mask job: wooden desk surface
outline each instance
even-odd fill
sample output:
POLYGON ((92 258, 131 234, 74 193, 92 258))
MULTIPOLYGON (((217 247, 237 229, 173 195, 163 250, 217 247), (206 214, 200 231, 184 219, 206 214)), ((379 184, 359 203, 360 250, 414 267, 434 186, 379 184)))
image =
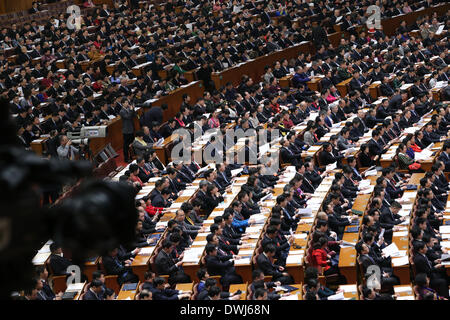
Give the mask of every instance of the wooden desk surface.
POLYGON ((420 179, 422 179, 425 175, 425 173, 413 173, 410 178, 408 184, 420 185, 420 179))
POLYGON ((369 201, 371 194, 359 194, 356 198, 353 204, 352 209, 359 211, 360 211, 363 213, 364 213, 369 201))
POLYGON ((230 285, 229 290, 230 293, 233 293, 239 290, 241 290, 241 296, 240 300, 247 300, 247 294, 248 282, 241 284, 234 284, 230 285))
POLYGON ((340 286, 340 288, 344 289, 344 297, 348 299, 352 299, 353 298, 357 300, 359 300, 359 297, 357 288, 357 284, 352 282, 351 284, 340 286))
POLYGON ((352 247, 348 247, 344 248, 341 248, 339 258, 339 267, 352 267, 356 266, 356 250, 352 247))
MULTIPOLYGON (((137 289, 135 290, 125 291, 123 289, 123 284, 121 288, 121 289, 116 299, 117 300, 134 300, 137 292, 137 289)), ((140 282, 137 284, 137 288, 138 288, 139 288, 140 282)))
POLYGON ((87 285, 87 282, 84 282, 84 284, 82 290, 78 291, 77 295, 75 296, 73 300, 79 300, 81 295, 85 290, 87 285))
POLYGON ((185 291, 189 291, 193 292, 194 282, 190 283, 181 283, 177 284, 175 288, 176 290, 185 291))
MULTIPOLYGON (((291 295, 295 295, 295 293, 298 297, 298 300, 302 300, 303 298, 303 288, 302 290, 303 284, 301 283, 299 284, 291 284, 290 286, 298 288, 298 290, 292 291, 290 293, 291 295)), ((285 292, 281 291, 279 292, 283 293, 285 292)))
POLYGON ((412 296, 414 295, 412 286, 410 285, 397 285, 395 286, 394 287, 394 291, 396 295, 401 296, 412 296), (408 289, 408 291, 402 291, 406 289, 408 289), (398 291, 402 290, 401 291, 401 292, 398 291))

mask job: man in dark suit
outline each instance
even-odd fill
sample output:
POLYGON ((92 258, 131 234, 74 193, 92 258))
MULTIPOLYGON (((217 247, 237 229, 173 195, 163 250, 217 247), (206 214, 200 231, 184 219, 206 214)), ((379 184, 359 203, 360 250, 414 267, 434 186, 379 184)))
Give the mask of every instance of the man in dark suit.
POLYGON ((433 132, 433 121, 432 121, 428 123, 427 123, 424 130, 423 131, 423 135, 422 142, 426 147, 430 145, 432 143, 440 142, 441 140, 440 136, 437 133, 433 132))
POLYGON ((149 110, 145 112, 141 119, 141 125, 144 125, 150 128, 154 122, 157 122, 158 124, 162 124, 163 120, 163 112, 168 109, 168 105, 167 104, 163 104, 160 106, 151 106, 149 110))
POLYGON ((101 295, 101 293, 103 289, 103 284, 100 280, 96 279, 90 283, 90 286, 86 293, 84 295, 83 300, 104 300, 101 295))
POLYGON ((157 271, 158 275, 169 275, 169 284, 173 285, 177 283, 186 283, 191 281, 190 276, 186 275, 181 267, 182 261, 175 262, 171 255, 173 249, 173 245, 171 241, 167 239, 164 242, 161 250, 158 254, 155 260, 155 264, 157 271))
POLYGON ((275 246, 271 242, 263 248, 263 253, 259 254, 257 260, 258 269, 259 269, 266 275, 271 275, 273 281, 278 281, 282 284, 289 284, 293 283, 293 279, 288 273, 284 271, 284 267, 277 265, 273 264, 273 258, 276 252, 275 246))
POLYGON ((124 283, 134 283, 139 281, 138 277, 132 273, 131 268, 131 260, 127 260, 123 262, 120 261, 118 257, 118 248, 115 248, 108 252, 108 255, 102 257, 102 263, 104 267, 107 274, 110 275, 116 275, 118 276, 117 280, 119 285, 121 285, 124 283))
POLYGON ((378 266, 382 272, 381 281, 380 285, 391 287, 395 285, 399 284, 398 279, 392 275, 392 268, 386 268, 381 265, 374 259, 370 255, 370 249, 366 242, 358 243, 355 247, 359 256, 358 258, 361 265, 363 274, 365 275, 369 266, 374 265, 378 266))
POLYGON ((443 150, 437 159, 443 162, 445 166, 445 171, 448 172, 450 171, 450 143, 445 143, 443 149, 443 150))
POLYGON ((70 275, 70 273, 67 273, 67 269, 71 264, 72 266, 72 262, 66 258, 63 257, 62 248, 58 244, 54 243, 53 242, 50 246, 51 256, 50 254, 49 262, 52 273, 54 275, 60 276, 61 275, 70 275))
POLYGON ((323 147, 323 151, 320 154, 319 159, 320 157, 320 163, 325 166, 331 164, 338 162, 338 161, 344 157, 343 155, 335 156, 334 156, 332 152, 332 148, 331 144, 327 142, 328 143, 324 143, 323 147))
POLYGON ((289 163, 292 165, 299 165, 301 162, 301 153, 295 153, 289 148, 290 143, 288 139, 282 139, 279 143, 283 146, 280 150, 280 156, 283 163, 289 163))
POLYGON ((185 299, 190 297, 190 293, 178 290, 174 290, 166 287, 165 281, 164 278, 158 277, 157 277, 153 280, 153 284, 151 292, 152 292, 152 296, 153 300, 178 300, 185 299))
POLYGON ((362 91, 362 84, 359 78, 360 78, 360 74, 358 70, 354 70, 353 73, 353 77, 349 84, 352 91, 355 90, 362 91))
POLYGON ((238 283, 242 283, 242 277, 235 273, 234 263, 234 259, 232 255, 218 255, 218 251, 217 247, 213 244, 207 244, 205 250, 206 254, 205 261, 206 267, 210 275, 221 275, 221 282, 224 287, 228 288, 230 284, 238 283))
POLYGON ((424 241, 419 241, 414 244, 414 257, 413 259, 416 271, 416 273, 425 273, 430 279, 430 286, 437 291, 440 295, 444 297, 449 298, 448 280, 445 269, 442 264, 430 261, 426 255, 428 249, 424 241))
POLYGON ((391 226, 391 228, 395 225, 397 225, 405 221, 406 218, 399 215, 398 213, 401 209, 402 208, 401 204, 396 201, 392 201, 391 207, 385 207, 380 217, 380 223, 384 225, 384 227, 388 227, 385 225, 391 226))
POLYGON ((295 239, 291 236, 288 241, 280 242, 280 238, 278 236, 278 228, 272 225, 267 228, 267 229, 261 242, 261 245, 263 248, 269 244, 273 244, 275 246, 276 250, 274 258, 277 259, 277 264, 281 266, 285 266, 287 256, 289 252, 290 246, 295 239))

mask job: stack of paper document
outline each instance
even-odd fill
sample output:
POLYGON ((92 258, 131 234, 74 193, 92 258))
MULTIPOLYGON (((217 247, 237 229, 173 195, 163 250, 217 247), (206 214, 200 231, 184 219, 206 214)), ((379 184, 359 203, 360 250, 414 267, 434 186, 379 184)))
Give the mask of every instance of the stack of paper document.
POLYGON ((187 249, 184 252, 183 260, 181 260, 185 263, 198 263, 202 254, 204 250, 204 247, 195 247, 187 249))
POLYGON ((345 298, 343 292, 341 292, 336 294, 335 294, 328 297, 327 300, 345 300, 345 298))
POLYGON ((407 237, 408 235, 408 231, 397 231, 393 232, 393 237, 407 237))
POLYGON ((286 297, 282 297, 278 300, 299 300, 298 298, 298 294, 293 294, 295 295, 284 296, 286 297))
POLYGON ((155 246, 151 247, 145 247, 141 248, 140 252, 138 253, 141 255, 151 255, 153 252, 155 248, 155 246))
POLYGON ((303 255, 289 255, 286 260, 286 264, 295 264, 299 265, 302 264, 303 259, 303 255))
POLYGON ((405 292, 410 293, 412 294, 412 290, 411 286, 394 286, 394 291, 397 295, 397 293, 401 293, 405 292))
POLYGON ((310 207, 302 208, 298 209, 298 213, 303 216, 310 217, 308 216, 312 216, 312 206, 308 206, 310 207))
POLYGON ((265 215, 261 214, 255 214, 250 217, 256 224, 264 223, 266 220, 267 219, 265 215))
POLYGON ((357 291, 357 286, 355 285, 340 285, 339 288, 343 290, 346 293, 356 293, 357 291))
POLYGON ((423 152, 416 152, 415 155, 415 160, 428 160, 430 159, 433 152, 432 150, 425 149, 421 151, 423 152))
POLYGON ((72 283, 67 286, 66 291, 66 292, 81 291, 83 289, 85 282, 82 282, 78 283, 72 283))
POLYGON ((450 225, 444 225, 439 227, 439 232, 442 234, 446 234, 450 233, 450 225))
POLYGON ((400 266, 407 265, 409 264, 409 260, 408 256, 403 256, 405 257, 394 258, 391 260, 394 267, 396 266, 400 266))
POLYGON ((382 248, 382 252, 388 257, 391 257, 398 256, 399 252, 398 248, 395 243, 392 243, 392 244, 388 246, 383 249, 382 248))
POLYGON ((237 261, 235 258, 234 262, 234 265, 250 265, 251 263, 251 257, 244 257, 246 258, 237 259, 237 261))
POLYGON ((33 264, 36 265, 43 265, 48 258, 49 258, 50 254, 48 253, 40 253, 36 254, 32 261, 33 264))
POLYGON ((360 189, 364 189, 369 187, 371 183, 371 180, 367 179, 363 180, 362 179, 359 183, 359 187, 360 189))

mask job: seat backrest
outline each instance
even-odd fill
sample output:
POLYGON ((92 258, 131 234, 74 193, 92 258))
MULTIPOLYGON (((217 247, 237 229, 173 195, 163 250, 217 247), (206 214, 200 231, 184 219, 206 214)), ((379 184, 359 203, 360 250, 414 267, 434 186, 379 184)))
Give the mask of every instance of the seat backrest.
POLYGON ((196 283, 195 285, 194 283, 193 290, 193 294, 191 295, 190 300, 196 300, 198 295, 198 283, 196 283))
POLYGON ((247 295, 246 299, 249 300, 253 300, 253 292, 251 284, 249 286, 248 284, 247 291, 247 295))
POLYGON ((116 295, 119 294, 120 291, 120 287, 118 283, 118 276, 116 275, 106 275, 105 278, 105 286, 108 288, 112 289, 116 294, 116 295))
POLYGON ((417 285, 414 285, 413 288, 414 296, 415 294, 415 299, 418 300, 420 299, 420 295, 419 290, 417 285))
POLYGON ((64 292, 66 292, 65 291, 67 287, 67 283, 66 281, 67 277, 66 275, 56 276, 52 275, 51 278, 52 288, 55 293, 64 292))

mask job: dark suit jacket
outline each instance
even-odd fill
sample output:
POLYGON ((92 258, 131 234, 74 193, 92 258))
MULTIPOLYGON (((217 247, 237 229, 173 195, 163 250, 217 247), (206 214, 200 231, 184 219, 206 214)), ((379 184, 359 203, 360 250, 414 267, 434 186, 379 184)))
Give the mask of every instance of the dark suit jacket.
POLYGON ((68 266, 72 265, 72 262, 65 258, 58 255, 52 254, 50 256, 50 265, 52 272, 53 270, 53 275, 66 275, 67 273, 66 271, 68 266))
POLYGON ((116 275, 121 276, 125 271, 126 273, 127 269, 119 260, 117 255, 115 258, 114 258, 110 256, 103 256, 102 258, 102 262, 105 269, 107 275, 116 275), (118 265, 116 262, 117 260, 119 263, 118 265))
POLYGON ((100 299, 98 295, 96 296, 91 290, 87 290, 87 291, 84 295, 83 300, 103 300, 101 299, 100 299))
POLYGON ((260 253, 257 259, 257 262, 259 269, 263 271, 264 275, 281 276, 281 272, 278 270, 278 266, 274 265, 264 253, 260 253))
POLYGON ((205 258, 206 266, 209 274, 212 275, 219 275, 223 276, 228 273, 230 273, 231 269, 233 269, 234 262, 228 260, 232 258, 232 256, 231 255, 225 256, 221 256, 217 255, 215 256, 207 255, 205 258))
POLYGON ((179 270, 172 258, 165 252, 162 249, 158 254, 155 260, 155 264, 158 274, 163 275, 170 275, 178 271, 179 270))

